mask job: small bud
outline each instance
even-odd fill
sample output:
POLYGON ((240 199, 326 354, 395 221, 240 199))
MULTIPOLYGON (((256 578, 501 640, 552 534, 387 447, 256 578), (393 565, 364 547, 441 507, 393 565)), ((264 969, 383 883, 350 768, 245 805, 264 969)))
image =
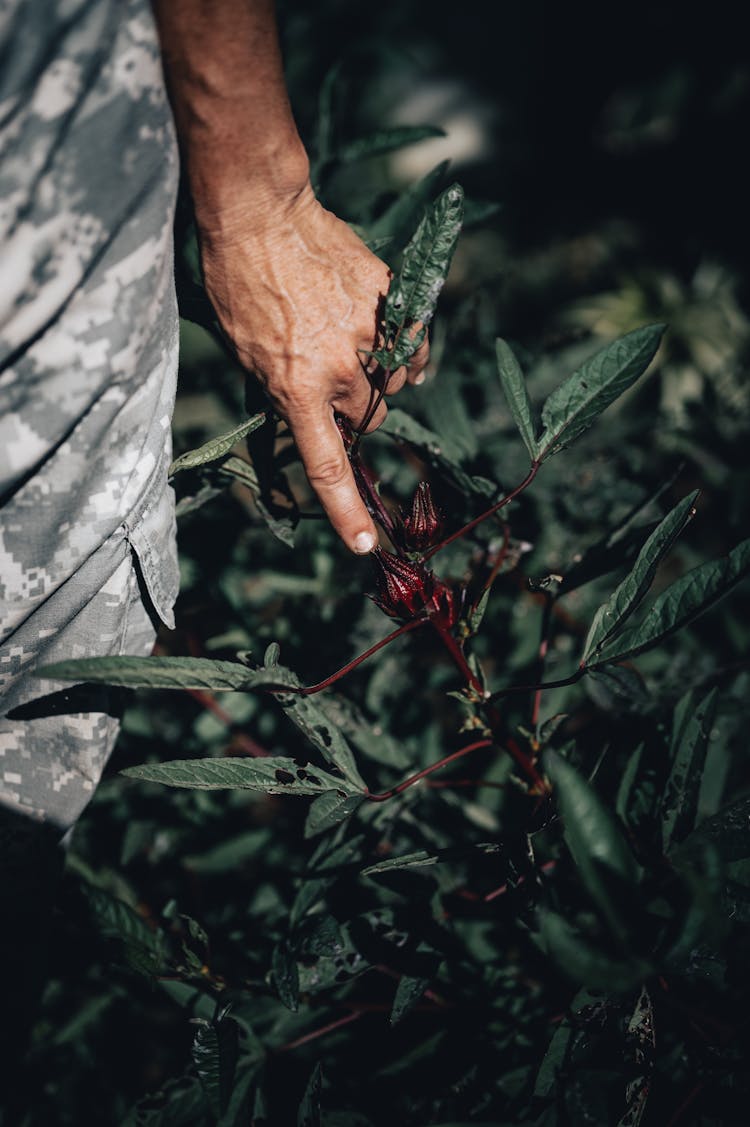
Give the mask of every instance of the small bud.
POLYGON ((377 593, 373 600, 388 616, 410 620, 421 614, 433 615, 441 618, 447 626, 453 625, 457 617, 454 595, 450 587, 438 579, 421 564, 408 561, 377 548, 372 557, 375 566, 377 593))
POLYGON ((443 519, 435 505, 429 483, 423 480, 418 486, 412 501, 411 511, 401 519, 404 545, 409 551, 422 551, 433 545, 438 539, 443 527, 443 519))

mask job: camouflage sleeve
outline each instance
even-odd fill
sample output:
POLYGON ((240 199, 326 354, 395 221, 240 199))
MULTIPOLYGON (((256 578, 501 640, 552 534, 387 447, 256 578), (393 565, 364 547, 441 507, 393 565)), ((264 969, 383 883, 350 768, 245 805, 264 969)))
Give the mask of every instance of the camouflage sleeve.
POLYGON ((164 86, 155 29, 148 0, 0 0, 0 239, 2 244, 0 302, 0 695, 4 692, 0 723, 0 801, 66 826, 76 819, 98 780, 117 728, 108 702, 77 710, 69 692, 56 694, 56 715, 18 719, 28 702, 51 689, 32 674, 37 665, 57 658, 119 652, 147 652, 153 641, 153 612, 170 627, 178 579, 171 489, 166 485, 177 360, 177 319, 172 266, 172 222, 178 170, 176 143, 164 86))

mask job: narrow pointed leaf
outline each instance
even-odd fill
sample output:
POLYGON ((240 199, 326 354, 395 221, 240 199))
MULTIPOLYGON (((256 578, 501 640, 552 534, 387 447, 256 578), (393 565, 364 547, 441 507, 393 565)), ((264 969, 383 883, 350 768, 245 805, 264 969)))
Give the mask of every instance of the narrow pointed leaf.
POLYGON ((718 690, 714 689, 697 704, 692 693, 687 694, 679 703, 675 712, 671 753, 672 767, 665 789, 661 807, 662 829, 662 843, 665 852, 685 838, 693 828, 697 811, 699 793, 704 769, 709 738, 716 710, 718 690))
POLYGON ((592 989, 604 989, 610 992, 620 992, 630 989, 650 972, 651 968, 641 960, 623 961, 613 959, 610 955, 595 947, 561 915, 550 910, 541 910, 539 916, 541 945, 548 955, 572 981, 592 989))
POLYGON ((337 728, 329 724, 327 717, 321 708, 315 704, 311 697, 296 695, 279 695, 278 700, 286 714, 318 749, 327 761, 332 765, 338 767, 345 777, 359 790, 365 791, 366 785, 358 770, 354 756, 345 738, 337 728))
POLYGON ((297 1127, 321 1127, 321 1107, 322 1077, 321 1066, 319 1061, 314 1067, 298 1110, 297 1117, 297 1127))
POLYGON ((646 369, 657 351, 665 326, 659 323, 640 328, 620 338, 600 351, 587 361, 548 397, 542 412, 543 433, 538 443, 539 459, 543 460, 561 450, 587 429, 597 416, 636 381, 646 369))
POLYGON ((610 597, 596 612, 585 643, 582 662, 587 663, 590 657, 603 647, 607 640, 620 630, 624 624, 641 603, 651 585, 659 563, 695 513, 695 502, 699 491, 694 491, 677 504, 650 535, 643 546, 629 575, 623 580, 610 597))
POLYGON ((446 175, 449 165, 449 161, 443 161, 423 177, 420 181, 408 188, 370 225, 366 240, 368 246, 372 247, 374 242, 386 239, 393 244, 395 249, 400 249, 423 216, 424 212, 446 175))
POLYGON ((293 758, 269 756, 261 759, 205 759, 175 760, 162 763, 145 764, 125 769, 122 773, 129 777, 176 787, 207 790, 224 789, 240 789, 272 794, 295 795, 317 795, 329 790, 356 793, 348 782, 312 765, 300 769, 293 758))
MULTIPOLYGON (((347 741, 339 727, 331 723, 323 708, 311 697, 282 692, 277 695, 277 700, 288 717, 320 751, 328 762, 339 769, 358 791, 366 791, 366 785, 357 768, 356 761, 347 741)), ((292 671, 278 665, 267 666, 265 671, 267 676, 279 672, 281 684, 301 685, 292 671)))
POLYGON ((423 995, 425 990, 429 985, 430 979, 422 977, 414 977, 406 975, 402 975, 396 991, 389 1020, 390 1025, 393 1026, 403 1019, 416 1004, 423 995))
POLYGON ((229 431, 213 438, 198 448, 183 454, 173 461, 169 470, 170 477, 182 470, 193 468, 217 461, 226 455, 237 443, 262 425, 266 418, 266 412, 261 412, 229 431))
POLYGON ((364 797, 360 794, 343 794, 338 791, 327 791, 322 794, 311 803, 306 820, 304 832, 306 838, 312 837, 336 825, 350 817, 362 803, 364 797))
POLYGON ((260 483, 253 466, 242 458, 232 455, 223 460, 218 468, 219 473, 230 477, 246 486, 256 495, 260 493, 260 483))
POLYGON ((386 347, 374 354, 384 368, 395 370, 406 362, 424 338, 427 325, 433 316, 438 297, 446 277, 461 228, 463 207, 463 190, 455 183, 443 192, 419 225, 414 236, 406 248, 400 273, 391 283, 386 299, 384 312, 386 347), (410 331, 418 322, 422 327, 416 334, 410 331))
POLYGON ((735 861, 750 858, 750 797, 745 797, 703 822, 681 843, 671 852, 674 858, 689 857, 693 854, 715 847, 725 861, 735 861))
POLYGON ((513 352, 504 340, 499 337, 496 341, 496 355, 499 376, 511 413, 532 461, 537 457, 536 428, 534 423, 532 410, 522 370, 513 352))
POLYGON ((545 768, 554 786, 564 825, 564 837, 585 884, 615 933, 622 933, 627 928, 623 916, 622 893, 626 890, 635 888, 639 877, 638 866, 614 818, 589 782, 573 767, 554 751, 550 750, 545 753, 545 768))
POLYGON ((198 1027, 192 1044, 192 1054, 198 1076, 214 1116, 218 1118, 226 1110, 232 1090, 238 1055, 238 1026, 233 1019, 225 1016, 209 1023, 201 1023, 198 1027))
POLYGON ((437 126, 429 125, 407 125, 381 130, 348 143, 338 151, 338 159, 344 164, 393 151, 426 139, 445 136, 445 131, 437 126))
POLYGON ((622 773, 616 796, 616 812, 618 817, 627 825, 629 821, 628 814, 640 767, 645 744, 640 743, 633 751, 622 773))
POLYGON ((281 1000, 287 1008, 293 1012, 297 1012, 299 1001, 299 973, 296 959, 293 953, 286 944, 277 944, 272 955, 272 975, 281 1000))
POLYGON ((462 491, 485 498, 498 495, 498 486, 487 479, 468 474, 446 451, 446 445, 441 436, 424 426, 406 412, 398 408, 391 408, 379 431, 414 447, 424 458, 430 464, 456 484, 462 491))
POLYGON ((687 625, 717 602, 750 572, 750 538, 736 546, 726 557, 700 565, 672 584, 659 595, 640 622, 614 637, 588 665, 592 668, 607 662, 621 661, 634 656, 656 645, 671 634, 687 625))
MULTIPOLYGON (((264 684, 263 671, 256 672, 238 662, 224 661, 201 658, 155 657, 142 658, 136 657, 115 656, 104 658, 88 658, 57 662, 44 667, 38 672, 41 677, 82 682, 96 682, 135 688, 168 689, 203 689, 215 691, 234 691, 264 684)), ((265 683, 271 682, 272 678, 266 674, 265 683)))

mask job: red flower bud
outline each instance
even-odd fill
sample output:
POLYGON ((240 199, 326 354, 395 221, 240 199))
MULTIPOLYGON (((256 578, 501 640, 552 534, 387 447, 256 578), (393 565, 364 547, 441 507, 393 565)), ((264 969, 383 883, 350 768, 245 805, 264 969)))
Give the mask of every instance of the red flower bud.
POLYGON ((402 559, 381 549, 376 549, 371 556, 375 567, 377 592, 374 601, 388 616, 410 620, 421 614, 439 616, 446 626, 451 626, 457 620, 457 610, 453 592, 449 586, 438 579, 423 565, 402 559))
POLYGON ((408 551, 423 551, 436 542, 442 530, 443 520, 434 502, 429 483, 423 480, 418 486, 412 501, 411 511, 401 521, 404 545, 408 551))

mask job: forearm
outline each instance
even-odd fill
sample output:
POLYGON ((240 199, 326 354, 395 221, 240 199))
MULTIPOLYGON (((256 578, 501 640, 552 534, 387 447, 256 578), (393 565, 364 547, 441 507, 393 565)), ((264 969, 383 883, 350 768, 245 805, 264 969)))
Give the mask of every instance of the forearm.
POLYGON ((307 188, 310 167, 293 119, 286 90, 272 0, 154 0, 166 77, 199 225, 223 227, 244 219, 251 204, 257 223, 260 212, 273 210, 307 188))

